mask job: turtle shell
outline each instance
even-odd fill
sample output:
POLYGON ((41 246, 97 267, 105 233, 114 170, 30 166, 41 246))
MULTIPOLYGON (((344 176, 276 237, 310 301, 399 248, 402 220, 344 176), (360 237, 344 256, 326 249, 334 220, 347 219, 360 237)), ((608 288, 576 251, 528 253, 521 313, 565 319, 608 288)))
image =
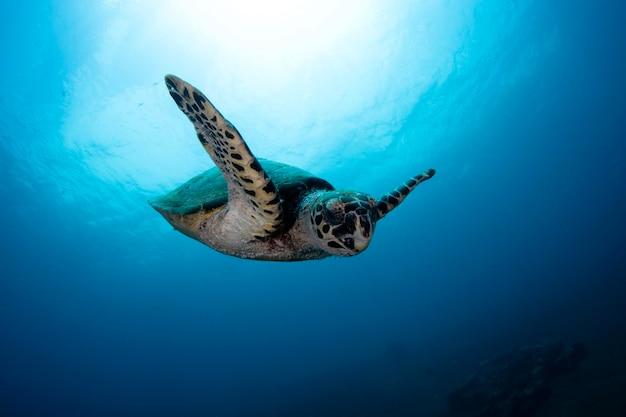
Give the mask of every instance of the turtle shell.
MULTIPOLYGON (((179 187, 170 192, 151 201, 150 204, 157 209, 176 215, 189 215, 203 210, 208 211, 225 206, 228 202, 228 191, 226 182, 218 168, 214 167, 194 177, 179 187)), ((316 177, 307 171, 288 165, 268 160, 258 159, 263 168, 278 190, 283 204, 283 210, 291 214, 303 196, 314 190, 334 190, 333 186, 326 181, 316 177)))

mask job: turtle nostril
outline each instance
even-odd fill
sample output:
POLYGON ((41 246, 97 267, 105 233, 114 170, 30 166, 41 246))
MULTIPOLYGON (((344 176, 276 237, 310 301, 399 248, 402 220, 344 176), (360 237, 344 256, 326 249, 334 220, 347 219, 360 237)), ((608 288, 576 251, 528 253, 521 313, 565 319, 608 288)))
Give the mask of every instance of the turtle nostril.
POLYGON ((360 215, 364 215, 367 214, 367 209, 361 207, 361 208, 356 209, 356 214, 360 215))

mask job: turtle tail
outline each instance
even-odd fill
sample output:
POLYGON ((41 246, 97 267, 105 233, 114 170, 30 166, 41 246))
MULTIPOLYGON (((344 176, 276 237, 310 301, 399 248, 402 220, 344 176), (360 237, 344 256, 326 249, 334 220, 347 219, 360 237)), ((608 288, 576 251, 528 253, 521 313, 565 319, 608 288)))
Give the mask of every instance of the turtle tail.
POLYGON ((409 179, 390 193, 388 193, 381 197, 377 203, 378 220, 380 220, 399 205, 408 195, 412 191, 422 182, 431 178, 435 173, 435 169, 430 169, 409 179))

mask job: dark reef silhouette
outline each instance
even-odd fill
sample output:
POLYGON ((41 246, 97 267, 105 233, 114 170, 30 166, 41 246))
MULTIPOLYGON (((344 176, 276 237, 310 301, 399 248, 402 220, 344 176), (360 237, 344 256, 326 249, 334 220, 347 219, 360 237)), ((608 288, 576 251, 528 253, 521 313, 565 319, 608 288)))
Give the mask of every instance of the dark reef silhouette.
POLYGON ((449 416, 468 417, 527 417, 532 415, 551 394, 550 381, 555 377, 574 371, 588 355, 587 349, 581 342, 568 345, 558 344, 534 345, 516 349, 482 364, 480 369, 461 387, 448 394, 449 416))

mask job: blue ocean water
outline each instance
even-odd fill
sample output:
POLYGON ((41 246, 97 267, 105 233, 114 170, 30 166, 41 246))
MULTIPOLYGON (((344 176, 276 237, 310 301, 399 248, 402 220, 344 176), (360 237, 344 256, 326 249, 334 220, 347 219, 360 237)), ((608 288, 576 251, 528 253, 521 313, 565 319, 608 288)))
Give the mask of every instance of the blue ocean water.
POLYGON ((273 416, 433 416, 445 413, 447 393, 463 384, 480 363, 510 349, 538 343, 583 341, 591 352, 583 367, 554 386, 553 395, 536 415, 626 415, 626 220, 626 7, 619 1, 466 0, 453 2, 281 2, 105 1, 33 1, 5 5, 0 32, 3 57, 0 104, 0 213, 2 218, 0 280, 0 416, 273 416), (436 177, 418 187, 405 202, 378 225, 372 244, 361 256, 292 263, 247 261, 222 255, 172 229, 146 202, 213 165, 196 140, 192 127, 168 95, 162 77, 172 72, 200 88, 239 130, 257 156, 292 164, 320 175, 338 187, 357 189, 379 196, 426 168, 437 168, 436 177))

